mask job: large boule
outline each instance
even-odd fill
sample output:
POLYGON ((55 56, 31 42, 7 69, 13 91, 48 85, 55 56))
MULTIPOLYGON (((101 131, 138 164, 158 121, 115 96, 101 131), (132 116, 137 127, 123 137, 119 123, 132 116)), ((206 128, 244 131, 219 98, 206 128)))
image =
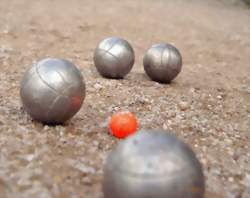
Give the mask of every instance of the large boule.
POLYGON ((202 167, 191 148, 175 136, 165 131, 147 130, 141 130, 134 135, 119 143, 117 147, 112 151, 106 160, 104 171, 103 191, 105 198, 187 198, 202 198, 205 190, 204 177, 202 167))
POLYGON ((128 74, 132 68, 134 64, 135 58, 134 51, 131 45, 125 40, 121 38, 117 37, 109 37, 100 42, 96 48, 94 54, 94 63, 97 69, 97 70, 103 77, 117 79, 124 78, 124 76, 128 74))
POLYGON ((164 43, 159 43, 161 44, 156 44, 150 47, 145 54, 143 60, 144 69, 147 75, 154 81, 161 83, 170 83, 180 72, 182 68, 182 58, 181 54, 177 48, 170 44, 164 43))
POLYGON ((80 72, 74 64, 67 60, 62 59, 50 58, 46 58, 34 64, 32 68, 26 72, 21 82, 20 94, 24 109, 30 114, 32 118, 43 123, 48 124, 62 124, 76 114, 80 109, 82 104, 85 97, 85 85, 83 77, 80 72))

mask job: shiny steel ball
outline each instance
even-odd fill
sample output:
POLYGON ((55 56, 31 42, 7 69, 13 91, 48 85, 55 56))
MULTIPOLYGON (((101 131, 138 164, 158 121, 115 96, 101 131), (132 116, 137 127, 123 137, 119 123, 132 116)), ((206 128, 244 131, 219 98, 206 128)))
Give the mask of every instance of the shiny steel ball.
POLYGON ((30 70, 26 72, 21 82, 20 94, 24 109, 31 115, 33 119, 48 124, 62 124, 76 114, 80 109, 82 104, 85 97, 85 83, 80 71, 76 67, 76 66, 67 60, 61 59, 50 58, 46 58, 34 64, 30 70))
POLYGON ((180 73, 182 66, 182 57, 178 49, 172 45, 170 44, 160 43, 162 44, 156 44, 149 48, 144 56, 143 61, 144 69, 147 75, 154 81, 161 83, 169 83, 180 73))
POLYGON ((110 78, 118 79, 122 78, 129 73, 132 68, 133 67, 135 58, 133 49, 129 43, 125 40, 117 37, 109 37, 111 38, 107 38, 100 43, 95 50, 94 55, 94 63, 98 71, 103 77, 110 78))
POLYGON ((201 165, 194 153, 188 146, 173 135, 164 131, 146 130, 142 130, 134 135, 129 137, 124 141, 119 143, 117 147, 111 152, 106 161, 104 169, 104 173, 103 190, 105 198, 187 198, 202 198, 204 194, 204 177, 201 165))

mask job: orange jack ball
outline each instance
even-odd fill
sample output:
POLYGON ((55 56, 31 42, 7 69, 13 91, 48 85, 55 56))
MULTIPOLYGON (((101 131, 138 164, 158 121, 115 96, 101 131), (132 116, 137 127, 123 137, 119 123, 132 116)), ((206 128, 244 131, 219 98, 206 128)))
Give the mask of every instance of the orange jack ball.
POLYGON ((137 129, 138 125, 136 117, 130 112, 117 112, 119 113, 115 113, 111 118, 109 125, 111 132, 115 137, 120 138, 125 138, 130 135, 135 133, 137 129))

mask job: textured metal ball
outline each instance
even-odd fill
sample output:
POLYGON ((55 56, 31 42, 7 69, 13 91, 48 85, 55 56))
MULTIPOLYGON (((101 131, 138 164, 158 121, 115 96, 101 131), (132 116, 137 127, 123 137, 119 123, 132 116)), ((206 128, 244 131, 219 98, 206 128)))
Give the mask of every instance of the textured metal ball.
POLYGON ((81 107, 82 104, 85 97, 85 83, 80 71, 70 62, 63 59, 47 58, 35 63, 30 70, 26 72, 21 82, 20 96, 25 110, 36 120, 48 124, 59 124, 63 123, 69 119, 77 113, 81 107))
POLYGON ((147 75, 153 80, 157 82, 164 83, 169 83, 180 73, 182 66, 182 57, 180 53, 177 48, 170 44, 160 43, 162 44, 156 44, 149 48, 144 56, 143 61, 144 69, 147 75))
POLYGON ((176 198, 202 198, 204 194, 204 177, 201 165, 194 153, 188 146, 173 135, 164 131, 142 130, 134 135, 119 143, 117 147, 111 152, 106 161, 104 169, 104 173, 103 190, 105 198, 176 198))
POLYGON ((134 64, 135 57, 133 49, 129 43, 125 40, 117 37, 109 37, 111 38, 107 38, 100 43, 95 50, 94 55, 94 63, 99 73, 104 77, 118 79, 122 78, 129 73, 132 68, 134 64))

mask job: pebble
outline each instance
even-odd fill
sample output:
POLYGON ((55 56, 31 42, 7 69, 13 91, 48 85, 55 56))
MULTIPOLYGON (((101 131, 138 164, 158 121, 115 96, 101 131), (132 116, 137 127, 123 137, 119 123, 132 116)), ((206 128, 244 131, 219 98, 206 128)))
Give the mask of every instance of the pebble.
POLYGON ((229 182, 233 183, 234 182, 234 178, 233 177, 229 177, 228 180, 229 182))
POLYGON ((181 101, 178 103, 180 110, 185 111, 190 108, 190 102, 186 101, 181 101))
POLYGON ((68 159, 67 162, 67 164, 76 169, 82 172, 82 173, 91 174, 95 174, 96 172, 96 171, 93 167, 86 165, 85 164, 72 159, 68 159))
POLYGON ((97 83, 95 83, 93 87, 98 90, 104 89, 103 88, 103 86, 101 84, 97 83))

